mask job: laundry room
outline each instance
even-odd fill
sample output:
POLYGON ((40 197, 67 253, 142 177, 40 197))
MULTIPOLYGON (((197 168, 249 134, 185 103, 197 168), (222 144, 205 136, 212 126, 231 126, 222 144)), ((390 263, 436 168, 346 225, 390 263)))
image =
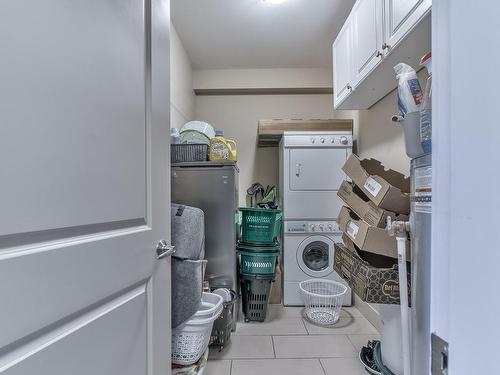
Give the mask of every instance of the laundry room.
MULTIPOLYGON (((179 207, 202 209, 204 220, 204 291, 225 296, 223 317, 215 321, 208 352, 197 352, 196 363, 174 360, 174 371, 181 374, 203 370, 205 374, 235 375, 252 373, 295 374, 410 374, 419 374, 428 361, 430 346, 418 336, 428 328, 429 285, 421 277, 417 302, 425 307, 416 314, 408 300, 412 286, 412 263, 429 268, 428 257, 409 252, 410 174, 421 171, 423 180, 430 169, 429 153, 413 135, 430 98, 431 44, 431 1, 394 2, 394 14, 384 12, 384 17, 398 17, 398 30, 379 30, 378 18, 385 9, 383 2, 357 1, 317 1, 312 8, 309 2, 297 0, 205 1, 172 0, 171 37, 172 215, 173 223, 184 220, 178 214, 179 207), (181 151, 203 141, 208 153, 197 161, 183 158, 181 151), (405 91, 406 80, 418 85, 419 93, 405 91), (410 125, 410 113, 419 115, 410 125), (224 156, 212 152, 224 149, 224 156), (403 280, 406 288, 398 287, 403 280)), ((423 231, 430 229, 429 212, 416 215, 423 231)), ((185 326, 172 327, 181 336, 185 326)), ((173 290, 184 282, 173 279, 173 290)))

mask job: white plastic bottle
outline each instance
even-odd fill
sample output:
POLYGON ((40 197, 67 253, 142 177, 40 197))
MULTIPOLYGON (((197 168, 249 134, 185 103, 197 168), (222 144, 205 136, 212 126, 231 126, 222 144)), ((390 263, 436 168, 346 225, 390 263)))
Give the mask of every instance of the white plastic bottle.
POLYGON ((431 52, 429 52, 421 58, 420 64, 425 66, 429 74, 424 94, 423 103, 421 112, 420 117, 420 140, 423 151, 427 154, 432 152, 432 85, 431 52))
POLYGON ((176 128, 171 128, 170 131, 170 143, 173 144, 180 144, 180 134, 178 129, 176 128))

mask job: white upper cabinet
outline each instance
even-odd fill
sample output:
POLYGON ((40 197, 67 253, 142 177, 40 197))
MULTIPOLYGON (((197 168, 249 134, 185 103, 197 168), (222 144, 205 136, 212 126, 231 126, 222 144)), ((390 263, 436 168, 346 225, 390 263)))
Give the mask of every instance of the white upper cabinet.
POLYGON ((353 86, 351 70, 352 50, 352 32, 350 19, 348 19, 339 33, 333 45, 333 67, 334 101, 335 105, 345 99, 351 91, 353 86))
POLYGON ((383 46, 385 53, 389 52, 391 48, 397 45, 430 9, 432 4, 432 0, 384 0, 385 22, 385 43, 383 46))
POLYGON ((335 109, 367 109, 393 90, 397 85, 393 69, 396 64, 403 61, 417 69, 421 57, 431 49, 431 20, 430 13, 432 0, 357 0, 348 18, 333 44, 333 67, 334 105, 335 109))
POLYGON ((380 61, 383 55, 381 47, 383 43, 383 7, 382 0, 360 0, 355 5, 352 11, 351 22, 352 27, 353 43, 352 53, 353 83, 354 88, 380 61))

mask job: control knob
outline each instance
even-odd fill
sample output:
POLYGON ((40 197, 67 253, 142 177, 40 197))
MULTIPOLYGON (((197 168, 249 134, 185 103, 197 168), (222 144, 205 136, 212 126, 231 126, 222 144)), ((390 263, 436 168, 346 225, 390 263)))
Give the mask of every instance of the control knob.
POLYGON ((325 225, 321 224, 319 226, 320 231, 324 231, 324 226, 325 225))
POLYGON ((348 141, 347 137, 343 136, 340 139, 340 143, 344 145, 348 145, 349 142, 348 141))
POLYGON ((311 143, 315 144, 313 143, 315 143, 315 138, 311 138, 311 143))
POLYGON ((321 143, 325 143, 325 139, 323 138, 321 138, 320 141, 321 143))

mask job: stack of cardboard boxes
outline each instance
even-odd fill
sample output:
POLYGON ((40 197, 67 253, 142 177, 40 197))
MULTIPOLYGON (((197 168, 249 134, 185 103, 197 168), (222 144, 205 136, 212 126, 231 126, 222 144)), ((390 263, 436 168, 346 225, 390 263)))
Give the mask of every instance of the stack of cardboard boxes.
MULTIPOLYGON (((339 190, 338 194, 345 204, 338 217, 339 228, 344 232, 343 237, 344 244, 336 244, 334 264, 335 270, 346 279, 353 290, 362 300, 372 303, 393 304, 399 304, 399 289, 396 239, 388 234, 385 228, 387 217, 397 220, 408 220, 410 209, 410 180, 400 173, 392 170, 386 170, 379 161, 372 159, 360 160, 356 155, 352 155, 345 164, 343 170, 351 181, 344 181, 339 190)), ((407 259, 411 259, 408 246, 407 251, 407 259)))

